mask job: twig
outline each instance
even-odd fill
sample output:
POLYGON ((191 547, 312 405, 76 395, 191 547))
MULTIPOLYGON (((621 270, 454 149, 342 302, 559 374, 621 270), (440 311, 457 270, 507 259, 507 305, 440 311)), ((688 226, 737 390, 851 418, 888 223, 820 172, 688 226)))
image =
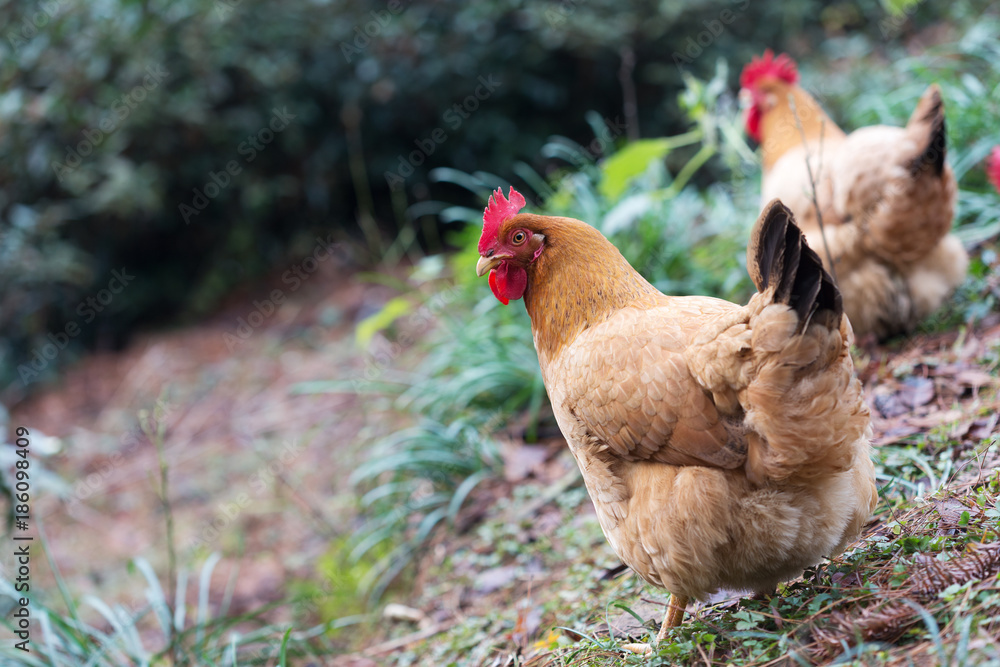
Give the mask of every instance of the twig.
POLYGON ((427 628, 396 639, 385 642, 364 650, 362 654, 374 656, 389 653, 421 640, 426 639, 449 629, 457 624, 456 621, 448 621, 435 624, 427 628))
MULTIPOLYGON (((806 167, 811 189, 811 197, 814 206, 827 260, 829 265, 829 270, 835 285, 839 287, 839 283, 827 240, 821 211, 818 202, 817 187, 810 161, 811 157, 804 129, 798 114, 794 98, 790 93, 788 100, 797 126, 801 136, 806 155, 806 167)), ((822 154, 825 124, 825 119, 820 119, 819 151, 817 171, 821 173, 822 163, 822 154)))
POLYGON ((628 140, 633 141, 639 139, 639 132, 636 89, 632 75, 636 62, 634 51, 631 47, 625 46, 620 49, 621 65, 618 76, 623 92, 623 112, 625 117, 628 140))
POLYGON ((341 120, 347 132, 348 162, 358 204, 357 220, 367 242, 369 252, 380 258, 384 250, 380 233, 374 218, 374 205, 367 174, 360 127, 363 116, 361 109, 355 104, 349 103, 342 109, 341 120))
MULTIPOLYGON (((313 519, 316 526, 326 539, 331 540, 337 539, 339 536, 334 526, 319 507, 305 498, 297 490, 297 485, 292 482, 281 468, 273 471, 274 478, 287 487, 291 499, 313 519)), ((254 441, 244 434, 239 434, 240 441, 249 446, 263 463, 268 464, 272 462, 257 445, 254 441)))
POLYGON ((293 501, 308 513, 313 519, 319 530, 327 539, 331 540, 336 539, 338 535, 334 527, 321 510, 316 506, 301 496, 294 485, 290 482, 282 472, 279 471, 274 475, 287 487, 293 501))
MULTIPOLYGON (((151 413, 144 410, 140 413, 139 418, 142 430, 153 443, 156 448, 160 474, 159 497, 166 524, 166 535, 168 562, 169 589, 177 601, 177 562, 173 515, 169 495, 169 465, 165 457, 164 444, 166 425, 163 415, 157 412, 160 403, 151 413)), ((170 652, 176 665, 179 661, 180 657, 177 633, 173 629, 170 633, 170 652)))

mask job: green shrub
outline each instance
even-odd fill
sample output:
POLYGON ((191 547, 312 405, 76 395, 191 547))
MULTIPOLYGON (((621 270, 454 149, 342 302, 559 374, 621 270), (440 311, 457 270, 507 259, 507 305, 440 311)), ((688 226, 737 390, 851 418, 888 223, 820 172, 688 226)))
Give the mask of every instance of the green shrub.
MULTIPOLYGON (((624 130, 630 137, 672 134, 682 129, 683 113, 659 102, 682 82, 678 64, 708 74, 718 54, 738 63, 765 44, 779 47, 792 35, 822 36, 833 24, 813 20, 823 3, 802 0, 777 6, 740 0, 702 0, 673 7, 639 0, 531 3, 514 0, 470 4, 456 0, 427 4, 398 0, 267 3, 262 0, 197 0, 91 3, 25 0, 3 3, 4 29, 0 43, 1 118, 0 149, 7 158, 0 166, 0 397, 16 401, 32 383, 51 377, 85 345, 120 346, 134 328, 205 315, 236 284, 252 280, 270 267, 298 259, 318 233, 365 237, 356 254, 362 263, 399 258, 418 241, 412 218, 418 218, 424 243, 435 245, 435 221, 423 213, 430 198, 453 196, 429 183, 428 175, 436 166, 507 173, 516 160, 535 159, 552 131, 579 141, 587 136, 586 110, 615 121, 622 113, 622 65, 631 49, 637 64, 629 77, 636 89, 636 119, 624 130), (136 279, 91 319, 80 314, 123 266, 136 279), (248 139, 268 126, 276 109, 287 111, 289 125, 258 151, 248 139), (57 355, 36 357, 65 332, 68 324, 80 329, 57 355), (473 112, 454 110, 485 84, 490 82, 473 112), (401 187, 390 190, 386 174, 410 170, 401 187)), ((873 31, 876 27, 856 19, 851 25, 873 31)))

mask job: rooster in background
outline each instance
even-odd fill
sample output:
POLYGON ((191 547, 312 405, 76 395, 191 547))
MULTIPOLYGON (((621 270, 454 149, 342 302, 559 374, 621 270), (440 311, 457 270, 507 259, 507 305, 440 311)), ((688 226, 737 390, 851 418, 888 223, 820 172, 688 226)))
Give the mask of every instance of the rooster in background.
MULTIPOLYGON (((849 352, 851 328, 843 313, 840 293, 780 202, 771 202, 757 221, 747 253, 748 269, 758 291, 744 307, 711 297, 666 297, 636 272, 600 232, 579 220, 519 213, 526 200, 512 188, 508 199, 497 189, 485 210, 477 275, 489 275, 489 286, 502 304, 524 297, 545 386, 559 426, 579 466, 605 536, 620 558, 646 581, 673 594, 657 641, 680 622, 689 598, 704 599, 720 588, 766 592, 827 556, 838 553, 859 534, 876 502, 873 466, 869 456, 870 419, 849 352)), ((631 645, 631 651, 649 652, 648 645, 631 645)))
POLYGON ((770 50, 747 65, 741 75, 741 99, 747 107, 746 132, 761 145, 763 166, 762 202, 779 197, 794 213, 811 246, 832 270, 844 299, 844 307, 856 333, 884 338, 907 331, 936 310, 965 277, 969 258, 959 239, 950 233, 958 188, 952 171, 945 161, 946 148, 944 106, 937 84, 927 88, 905 127, 868 126, 846 134, 829 118, 812 96, 798 86, 797 65, 785 54, 775 57, 770 50), (825 235, 825 244, 814 204, 818 204, 825 235))

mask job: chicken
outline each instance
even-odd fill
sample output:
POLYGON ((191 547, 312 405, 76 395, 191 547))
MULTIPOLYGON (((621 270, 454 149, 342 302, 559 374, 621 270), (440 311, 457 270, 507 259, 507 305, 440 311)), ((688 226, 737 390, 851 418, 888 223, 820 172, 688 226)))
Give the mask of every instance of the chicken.
POLYGON ((858 535, 877 502, 870 450, 870 418, 848 350, 852 334, 838 290, 780 202, 771 202, 758 219, 747 254, 749 272, 758 290, 745 307, 711 297, 663 295, 634 270, 610 242, 593 227, 574 219, 518 213, 526 200, 512 188, 508 199, 497 189, 485 212, 477 275, 489 274, 489 286, 501 303, 524 297, 545 386, 559 426, 579 466, 605 536, 620 558, 650 584, 668 589, 673 597, 657 640, 679 623, 689 599, 704 599, 719 589, 767 592, 824 558, 838 553, 858 535))
POLYGON ((824 112, 815 99, 799 86, 796 65, 785 53, 776 57, 769 51, 743 68, 740 97, 747 107, 746 126, 747 134, 761 144, 763 168, 762 201, 780 198, 793 212, 808 241, 832 271, 844 300, 844 307, 857 335, 872 334, 881 339, 910 330, 934 311, 965 278, 969 256, 958 239, 950 233, 957 195, 956 179, 946 161, 944 105, 937 85, 930 86, 920 99, 905 128, 869 125, 846 135, 824 112), (824 229, 820 229, 811 183, 815 183, 815 195, 824 229))

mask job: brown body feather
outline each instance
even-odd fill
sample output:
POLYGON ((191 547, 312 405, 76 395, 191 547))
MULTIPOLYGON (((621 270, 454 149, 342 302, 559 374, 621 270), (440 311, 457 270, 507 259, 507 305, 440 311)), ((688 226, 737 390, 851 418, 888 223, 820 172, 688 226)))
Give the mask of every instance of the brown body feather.
POLYGON ((837 551, 859 533, 876 499, 868 438, 869 418, 847 349, 851 333, 835 287, 781 205, 775 202, 761 215, 748 254, 748 266, 760 291, 745 307, 709 297, 671 297, 663 295, 639 275, 599 232, 577 220, 521 214, 507 221, 499 232, 520 227, 545 236, 545 248, 528 269, 528 286, 524 295, 545 383, 558 422, 581 469, 604 532, 619 556, 646 580, 679 595, 703 598, 719 588, 766 590, 837 551))
POLYGON ((937 308, 965 276, 968 261, 964 248, 950 232, 958 189, 946 157, 944 105, 937 85, 927 88, 905 127, 870 126, 847 135, 837 127, 806 92, 796 85, 770 80, 762 84, 774 106, 762 115, 761 132, 764 170, 762 201, 778 197, 792 210, 812 246, 827 260, 806 165, 807 154, 815 181, 816 197, 825 227, 826 242, 845 302, 845 307, 855 331, 884 337, 909 330, 937 308), (794 98, 798 122, 787 99, 794 98))

